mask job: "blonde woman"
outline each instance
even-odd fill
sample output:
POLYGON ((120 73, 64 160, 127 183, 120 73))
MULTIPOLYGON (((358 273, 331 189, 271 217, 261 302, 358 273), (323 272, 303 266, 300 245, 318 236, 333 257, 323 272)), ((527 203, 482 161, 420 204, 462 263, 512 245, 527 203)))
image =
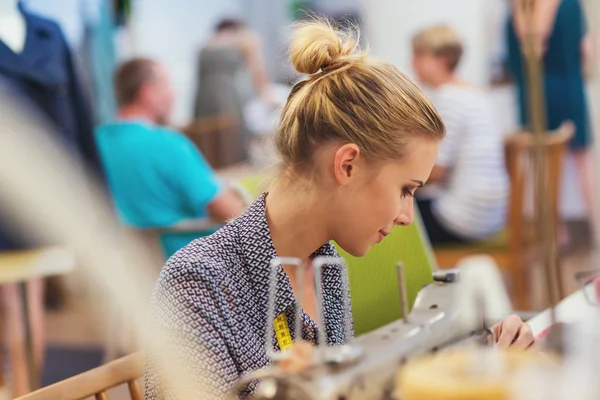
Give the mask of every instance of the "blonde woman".
MULTIPOLYGON (((161 274, 152 301, 154 319, 172 333, 171 347, 182 356, 182 362, 199 369, 196 378, 205 389, 203 394, 193 393, 197 398, 218 399, 244 374, 268 365, 267 346, 278 345, 265 342, 268 314, 269 262, 276 257, 295 257, 305 261, 320 256, 337 256, 332 240, 354 256, 363 256, 374 245, 384 239, 396 225, 407 226, 413 221, 413 195, 427 180, 437 157, 439 143, 444 134, 444 126, 436 111, 418 87, 391 64, 372 58, 359 50, 353 38, 320 22, 309 22, 298 26, 292 39, 290 51, 291 60, 297 71, 308 75, 307 79, 295 85, 282 112, 276 143, 282 162, 279 178, 268 193, 263 194, 244 214, 210 237, 198 239, 171 257, 161 274)), ((343 282, 338 268, 325 268, 323 275, 324 326, 316 326, 317 312, 314 298, 315 290, 311 273, 306 273, 304 281, 297 281, 294 274, 284 267, 278 273, 275 314, 283 313, 293 327, 295 316, 295 297, 300 289, 303 293, 302 334, 305 341, 315 343, 319 329, 325 329, 328 345, 346 342, 343 327, 343 282)), ((499 345, 525 348, 533 342, 531 331, 519 318, 511 317, 498 325, 499 345)), ((150 357, 146 377, 146 399, 174 399, 173 391, 161 381, 161 366, 150 357)))

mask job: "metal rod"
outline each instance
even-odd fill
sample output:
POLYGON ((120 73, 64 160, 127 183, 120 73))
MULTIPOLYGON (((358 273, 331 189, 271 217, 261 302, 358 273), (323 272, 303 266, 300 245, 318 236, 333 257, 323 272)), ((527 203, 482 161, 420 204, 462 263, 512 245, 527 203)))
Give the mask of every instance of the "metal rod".
POLYGON ((404 269, 404 265, 401 261, 397 265, 397 270, 398 288, 400 293, 400 297, 402 314, 402 318, 405 323, 408 323, 409 308, 408 303, 408 298, 407 293, 405 276, 404 269))
POLYGON ((531 125, 534 135, 534 194, 537 235, 540 245, 540 258, 545 271, 548 298, 550 302, 551 318, 552 325, 556 326, 556 316, 555 309, 560 300, 560 278, 558 268, 558 253, 557 249, 555 215, 549 206, 548 197, 548 173, 546 151, 544 144, 544 137, 547 131, 543 77, 542 52, 536 45, 537 33, 534 28, 534 17, 536 0, 524 0, 523 5, 527 30, 524 34, 523 40, 524 52, 526 63, 528 90, 528 100, 531 125))
POLYGON ((18 291, 21 298, 23 325, 25 340, 25 346, 28 377, 29 387, 32 391, 36 390, 40 387, 39 376, 39 367, 36 363, 35 355, 33 349, 33 335, 31 325, 31 320, 28 282, 24 281, 17 284, 18 291))
POLYGON ((306 265, 305 263, 300 263, 302 264, 296 266, 296 272, 297 292, 295 312, 295 319, 294 340, 298 342, 302 340, 303 313, 302 305, 304 301, 303 297, 304 295, 303 291, 304 281, 304 269, 306 265))

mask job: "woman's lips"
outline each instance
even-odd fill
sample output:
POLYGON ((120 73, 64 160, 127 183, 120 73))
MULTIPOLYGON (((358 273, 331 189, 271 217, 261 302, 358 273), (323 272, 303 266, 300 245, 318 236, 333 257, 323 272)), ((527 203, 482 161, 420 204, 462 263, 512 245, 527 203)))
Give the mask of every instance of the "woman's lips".
POLYGON ((388 234, 388 233, 382 230, 378 231, 379 235, 378 243, 382 241, 388 234))

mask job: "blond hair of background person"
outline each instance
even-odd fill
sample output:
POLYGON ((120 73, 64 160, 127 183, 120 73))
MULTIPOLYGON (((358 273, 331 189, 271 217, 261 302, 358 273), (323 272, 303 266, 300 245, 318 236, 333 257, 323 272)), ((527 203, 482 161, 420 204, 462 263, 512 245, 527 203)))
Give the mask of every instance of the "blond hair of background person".
POLYGON ((520 122, 526 129, 531 129, 531 113, 529 109, 529 89, 524 55, 526 35, 531 35, 536 53, 541 59, 542 80, 545 105, 546 126, 548 130, 557 130, 564 121, 571 120, 575 126, 575 133, 569 145, 575 165, 582 198, 587 206, 594 245, 597 245, 598 228, 595 224, 598 210, 594 200, 594 172, 591 148, 592 133, 590 124, 585 84, 585 69, 593 57, 590 35, 587 31, 587 25, 581 0, 540 0, 533 2, 534 7, 529 15, 524 10, 525 0, 512 0, 512 14, 507 23, 508 58, 510 70, 515 77, 517 88, 520 122))
MULTIPOLYGON (((364 256, 374 244, 383 241, 396 225, 407 226, 413 222, 413 196, 428 178, 437 157, 438 145, 444 134, 444 126, 437 112, 418 87, 392 64, 370 57, 359 49, 353 35, 337 31, 324 22, 306 22, 297 26, 290 47, 291 62, 299 72, 308 75, 307 79, 296 84, 283 110, 275 141, 282 163, 279 176, 269 192, 262 195, 245 213, 210 237, 200 238, 176 254, 165 266, 155 288, 152 304, 154 322, 170 330, 173 339, 167 345, 184 358, 184 363, 210 367, 211 374, 201 374, 207 368, 199 369, 197 379, 207 387, 202 399, 219 399, 244 374, 269 365, 265 329, 272 329, 267 308, 270 271, 269 263, 276 257, 294 257, 308 262, 304 281, 297 281, 292 267, 279 267, 275 315, 285 314, 290 326, 294 326, 295 295, 302 289, 302 331, 304 340, 315 344, 319 329, 326 329, 328 345, 341 344, 350 339, 344 335, 344 288, 340 268, 326 266, 323 273, 324 326, 318 327, 314 283, 310 260, 319 256, 338 257, 332 241, 354 256, 364 256)), ((516 316, 498 325, 500 346, 528 347, 533 340, 530 329, 516 316)), ((161 385, 161 367, 150 355, 145 382, 147 400, 174 398, 169 388, 161 385)))
MULTIPOLYGON (((209 166, 191 141, 181 133, 164 126, 169 120, 174 99, 172 90, 165 68, 154 60, 139 58, 124 62, 115 73, 114 84, 119 108, 117 121, 100 126, 95 134, 102 163, 113 199, 120 219, 129 226, 140 229, 168 227, 191 220, 209 217, 224 222, 240 214, 246 208, 239 195, 228 189, 209 166)), ((208 232, 162 234, 161 239, 164 252, 169 256, 192 240, 208 232)))
POLYGON ((437 25, 426 29, 415 35, 412 42, 413 50, 413 67, 420 81, 428 86, 430 98, 437 109, 446 127, 446 136, 440 145, 438 157, 429 180, 435 187, 431 188, 427 197, 419 198, 418 203, 422 219, 433 244, 481 241, 499 232, 505 226, 509 185, 504 156, 504 149, 502 133, 488 94, 483 90, 461 80, 456 73, 463 51, 461 40, 454 29, 445 25, 437 25))

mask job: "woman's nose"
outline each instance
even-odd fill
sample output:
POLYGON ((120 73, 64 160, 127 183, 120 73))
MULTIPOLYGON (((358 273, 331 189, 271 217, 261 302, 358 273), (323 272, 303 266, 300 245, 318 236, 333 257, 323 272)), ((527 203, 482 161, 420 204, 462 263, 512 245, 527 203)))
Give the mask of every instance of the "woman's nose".
POLYGON ((398 225, 405 226, 409 226, 414 220, 414 201, 411 199, 410 203, 406 204, 402 209, 396 218, 394 222, 398 225))

